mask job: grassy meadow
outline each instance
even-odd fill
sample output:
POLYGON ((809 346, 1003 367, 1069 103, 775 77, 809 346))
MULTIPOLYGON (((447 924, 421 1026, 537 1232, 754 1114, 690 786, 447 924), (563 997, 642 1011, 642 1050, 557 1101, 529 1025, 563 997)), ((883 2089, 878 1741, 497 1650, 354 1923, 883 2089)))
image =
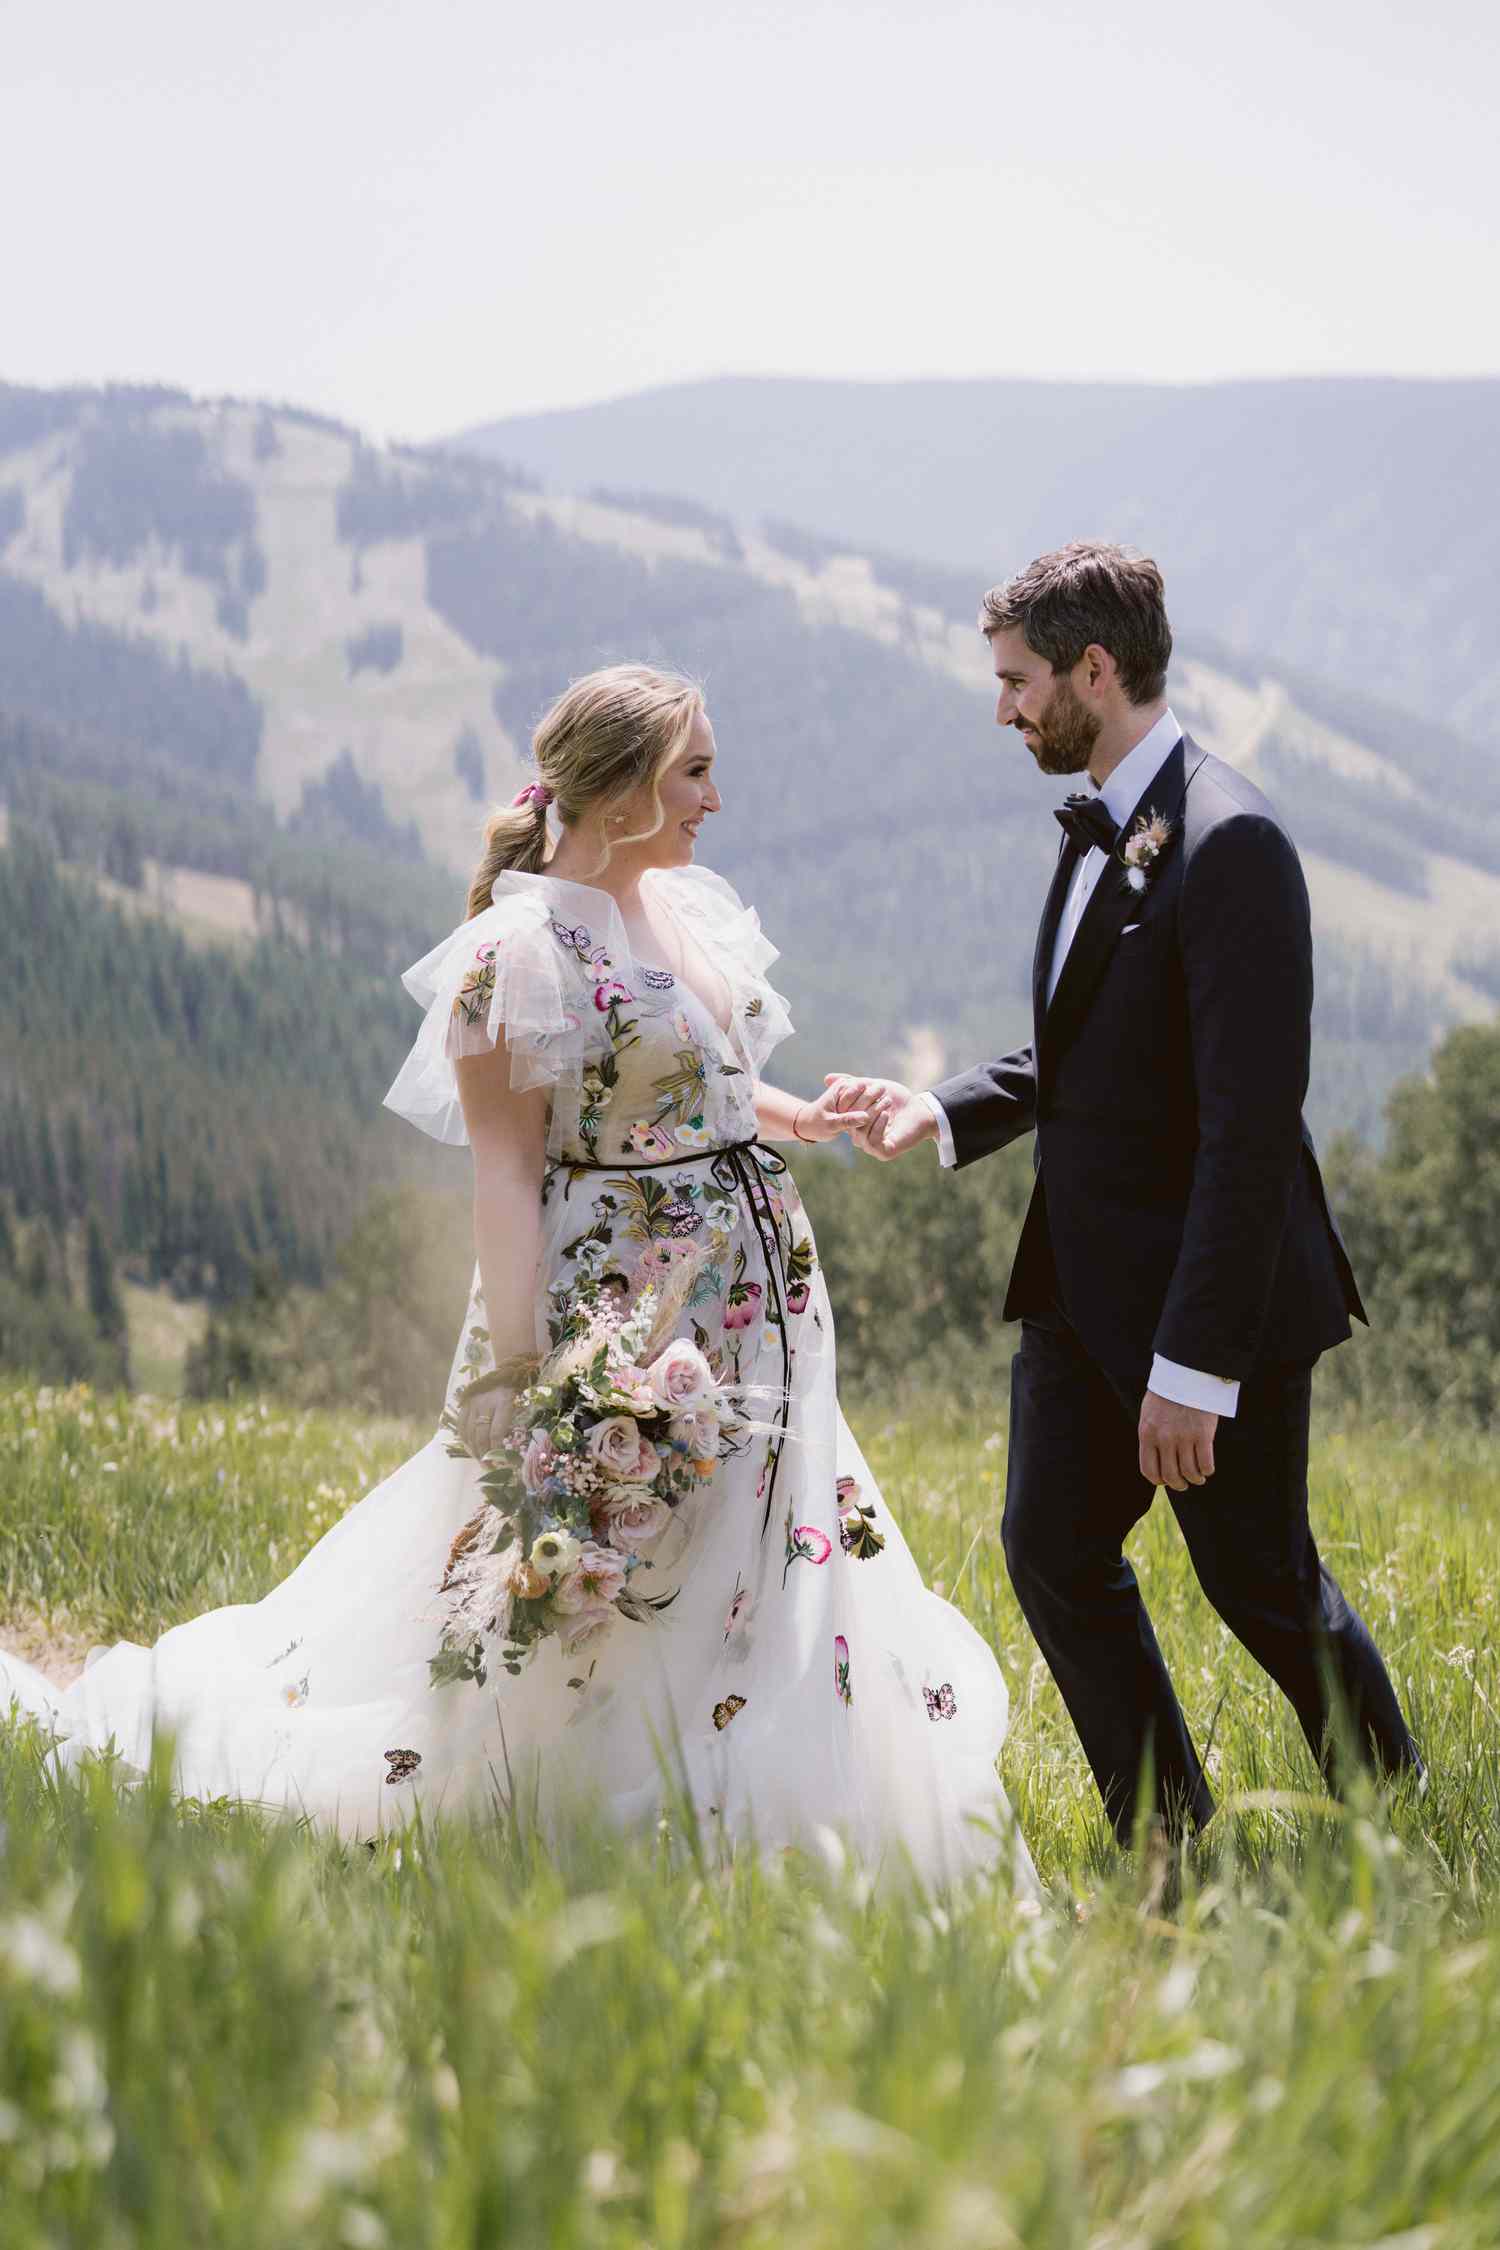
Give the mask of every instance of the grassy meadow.
MULTIPOLYGON (((939 1900, 876 1894, 836 1851, 723 1866, 678 1815, 647 1842, 580 1834, 551 1859, 502 1814, 352 1848, 228 1806, 173 1805, 159 1777, 121 1792, 104 1765, 58 1782, 32 1734, 0 1733, 0 2237, 7 2250, 487 2250, 490 2244, 614 2250, 721 2244, 739 2250, 1260 2250, 1263 2245, 1492 2250, 1500 2232, 1500 1746, 1496 1727, 1500 1466, 1492 1439, 1387 1430, 1325 1433, 1315 1453, 1315 1520, 1324 1549, 1389 1659, 1432 1770, 1425 1798, 1329 1804, 1289 1714, 1200 1599, 1165 1505, 1132 1548, 1224 1810, 1175 1883, 1114 1853, 1074 1737, 1006 1586, 998 1539, 1004 1424, 938 1405, 894 1421, 857 1414, 855 1424, 925 1570, 994 1640, 1013 1693, 1004 1772, 1049 1892, 1041 1912, 1019 1912, 1000 1886, 939 1900)), ((0 1392, 0 1643, 81 1654, 91 1639, 150 1636, 215 1602, 256 1597, 426 1432, 330 1415, 20 1388, 0 1392)))

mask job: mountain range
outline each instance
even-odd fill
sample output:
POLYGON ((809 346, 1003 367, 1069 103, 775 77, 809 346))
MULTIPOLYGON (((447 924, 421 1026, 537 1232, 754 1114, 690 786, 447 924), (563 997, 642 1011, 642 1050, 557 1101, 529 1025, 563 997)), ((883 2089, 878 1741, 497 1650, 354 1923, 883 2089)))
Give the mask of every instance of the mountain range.
MULTIPOLYGON (((328 419, 261 402, 200 401, 170 390, 0 391, 0 797, 126 907, 173 918, 200 942, 274 934, 347 960, 351 979, 389 975, 459 916, 486 804, 515 790, 531 725, 570 676, 625 654, 678 664, 704 679, 720 743, 727 809, 703 854, 754 899, 785 956, 780 973, 803 1031, 785 1068, 804 1087, 832 1064, 898 1066, 925 1078, 1024 1029, 1031 934, 1055 844, 1048 795, 1015 737, 996 733, 987 652, 973 621, 984 572, 900 555, 912 518, 898 507, 862 547, 880 491, 871 479, 854 526, 828 535, 650 486, 657 456, 622 435, 607 476, 583 490, 551 489, 528 463, 448 450, 383 449, 328 419)), ((1316 1121, 1375 1129, 1385 1091, 1452 1019, 1487 1014, 1500 994, 1500 820, 1489 809, 1487 751, 1455 730, 1190 629, 1180 634, 1170 693, 1198 740, 1247 769, 1284 809, 1308 868, 1321 949, 1316 1121)), ((699 459, 687 448, 674 471, 689 486, 699 459)))
POLYGON ((850 382, 733 377, 662 388, 578 409, 507 418, 465 432, 456 444, 501 456, 569 492, 624 482, 685 494, 740 521, 781 518, 843 541, 856 554, 880 548, 957 568, 981 588, 1070 537, 1108 537, 1142 545, 1163 564, 1173 619, 1278 677, 1297 669, 1491 745, 1500 744, 1500 649, 1490 605, 1500 563, 1500 381, 1319 378, 1183 385, 985 380, 850 382))

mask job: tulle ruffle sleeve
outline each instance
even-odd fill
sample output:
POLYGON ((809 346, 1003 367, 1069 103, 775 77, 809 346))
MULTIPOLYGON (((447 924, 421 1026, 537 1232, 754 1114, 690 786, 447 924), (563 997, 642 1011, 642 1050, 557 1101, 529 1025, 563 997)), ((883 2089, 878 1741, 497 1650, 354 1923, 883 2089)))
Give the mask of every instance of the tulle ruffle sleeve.
POLYGON ((733 1000, 730 1037, 744 1067, 758 1080, 772 1051, 795 1030, 785 998, 767 981, 767 972, 780 953, 763 932, 757 912, 743 902, 730 883, 707 868, 692 866, 673 870, 663 876, 669 901, 728 984, 733 1000))
POLYGON ((557 942, 546 903, 536 895, 502 896, 460 926, 402 974, 403 986, 426 1010, 422 1027, 383 1103, 440 1142, 465 1146, 467 1133, 459 1100, 455 1064, 458 1058, 492 1050, 503 1036, 509 1051, 511 1085, 518 1090, 578 1081, 591 1033, 564 950, 557 942))

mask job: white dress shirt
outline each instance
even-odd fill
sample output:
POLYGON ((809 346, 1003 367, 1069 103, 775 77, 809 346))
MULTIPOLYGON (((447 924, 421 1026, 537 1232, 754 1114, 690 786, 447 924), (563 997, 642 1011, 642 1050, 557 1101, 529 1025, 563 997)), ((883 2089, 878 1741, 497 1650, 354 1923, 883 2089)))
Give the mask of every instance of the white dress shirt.
MULTIPOLYGON (((1098 792, 1118 828, 1127 821, 1183 735, 1170 707, 1118 764, 1098 792)), ((1240 1384, 1154 1356, 1149 1387, 1160 1397, 1232 1419, 1237 1410, 1240 1384)), ((1075 868, 1058 926, 1048 973, 1047 996, 1050 1004, 1067 955, 1097 881, 1108 861, 1099 847, 1090 847, 1075 868)), ((935 1094, 924 1095, 937 1123, 940 1163, 953 1169, 956 1159, 951 1123, 935 1094)))

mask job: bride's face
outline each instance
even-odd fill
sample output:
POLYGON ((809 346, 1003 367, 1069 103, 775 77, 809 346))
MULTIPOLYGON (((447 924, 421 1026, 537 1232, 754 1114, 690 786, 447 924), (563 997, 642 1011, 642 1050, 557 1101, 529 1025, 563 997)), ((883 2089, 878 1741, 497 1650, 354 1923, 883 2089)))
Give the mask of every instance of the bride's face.
MULTIPOLYGON (((660 778, 661 828, 638 848, 649 865, 678 866, 692 862, 697 836, 705 819, 723 808, 713 777, 716 749, 712 727, 705 713, 699 712, 682 754, 660 778)), ((625 835, 650 825, 656 816, 652 790, 645 785, 626 808, 625 835)))

